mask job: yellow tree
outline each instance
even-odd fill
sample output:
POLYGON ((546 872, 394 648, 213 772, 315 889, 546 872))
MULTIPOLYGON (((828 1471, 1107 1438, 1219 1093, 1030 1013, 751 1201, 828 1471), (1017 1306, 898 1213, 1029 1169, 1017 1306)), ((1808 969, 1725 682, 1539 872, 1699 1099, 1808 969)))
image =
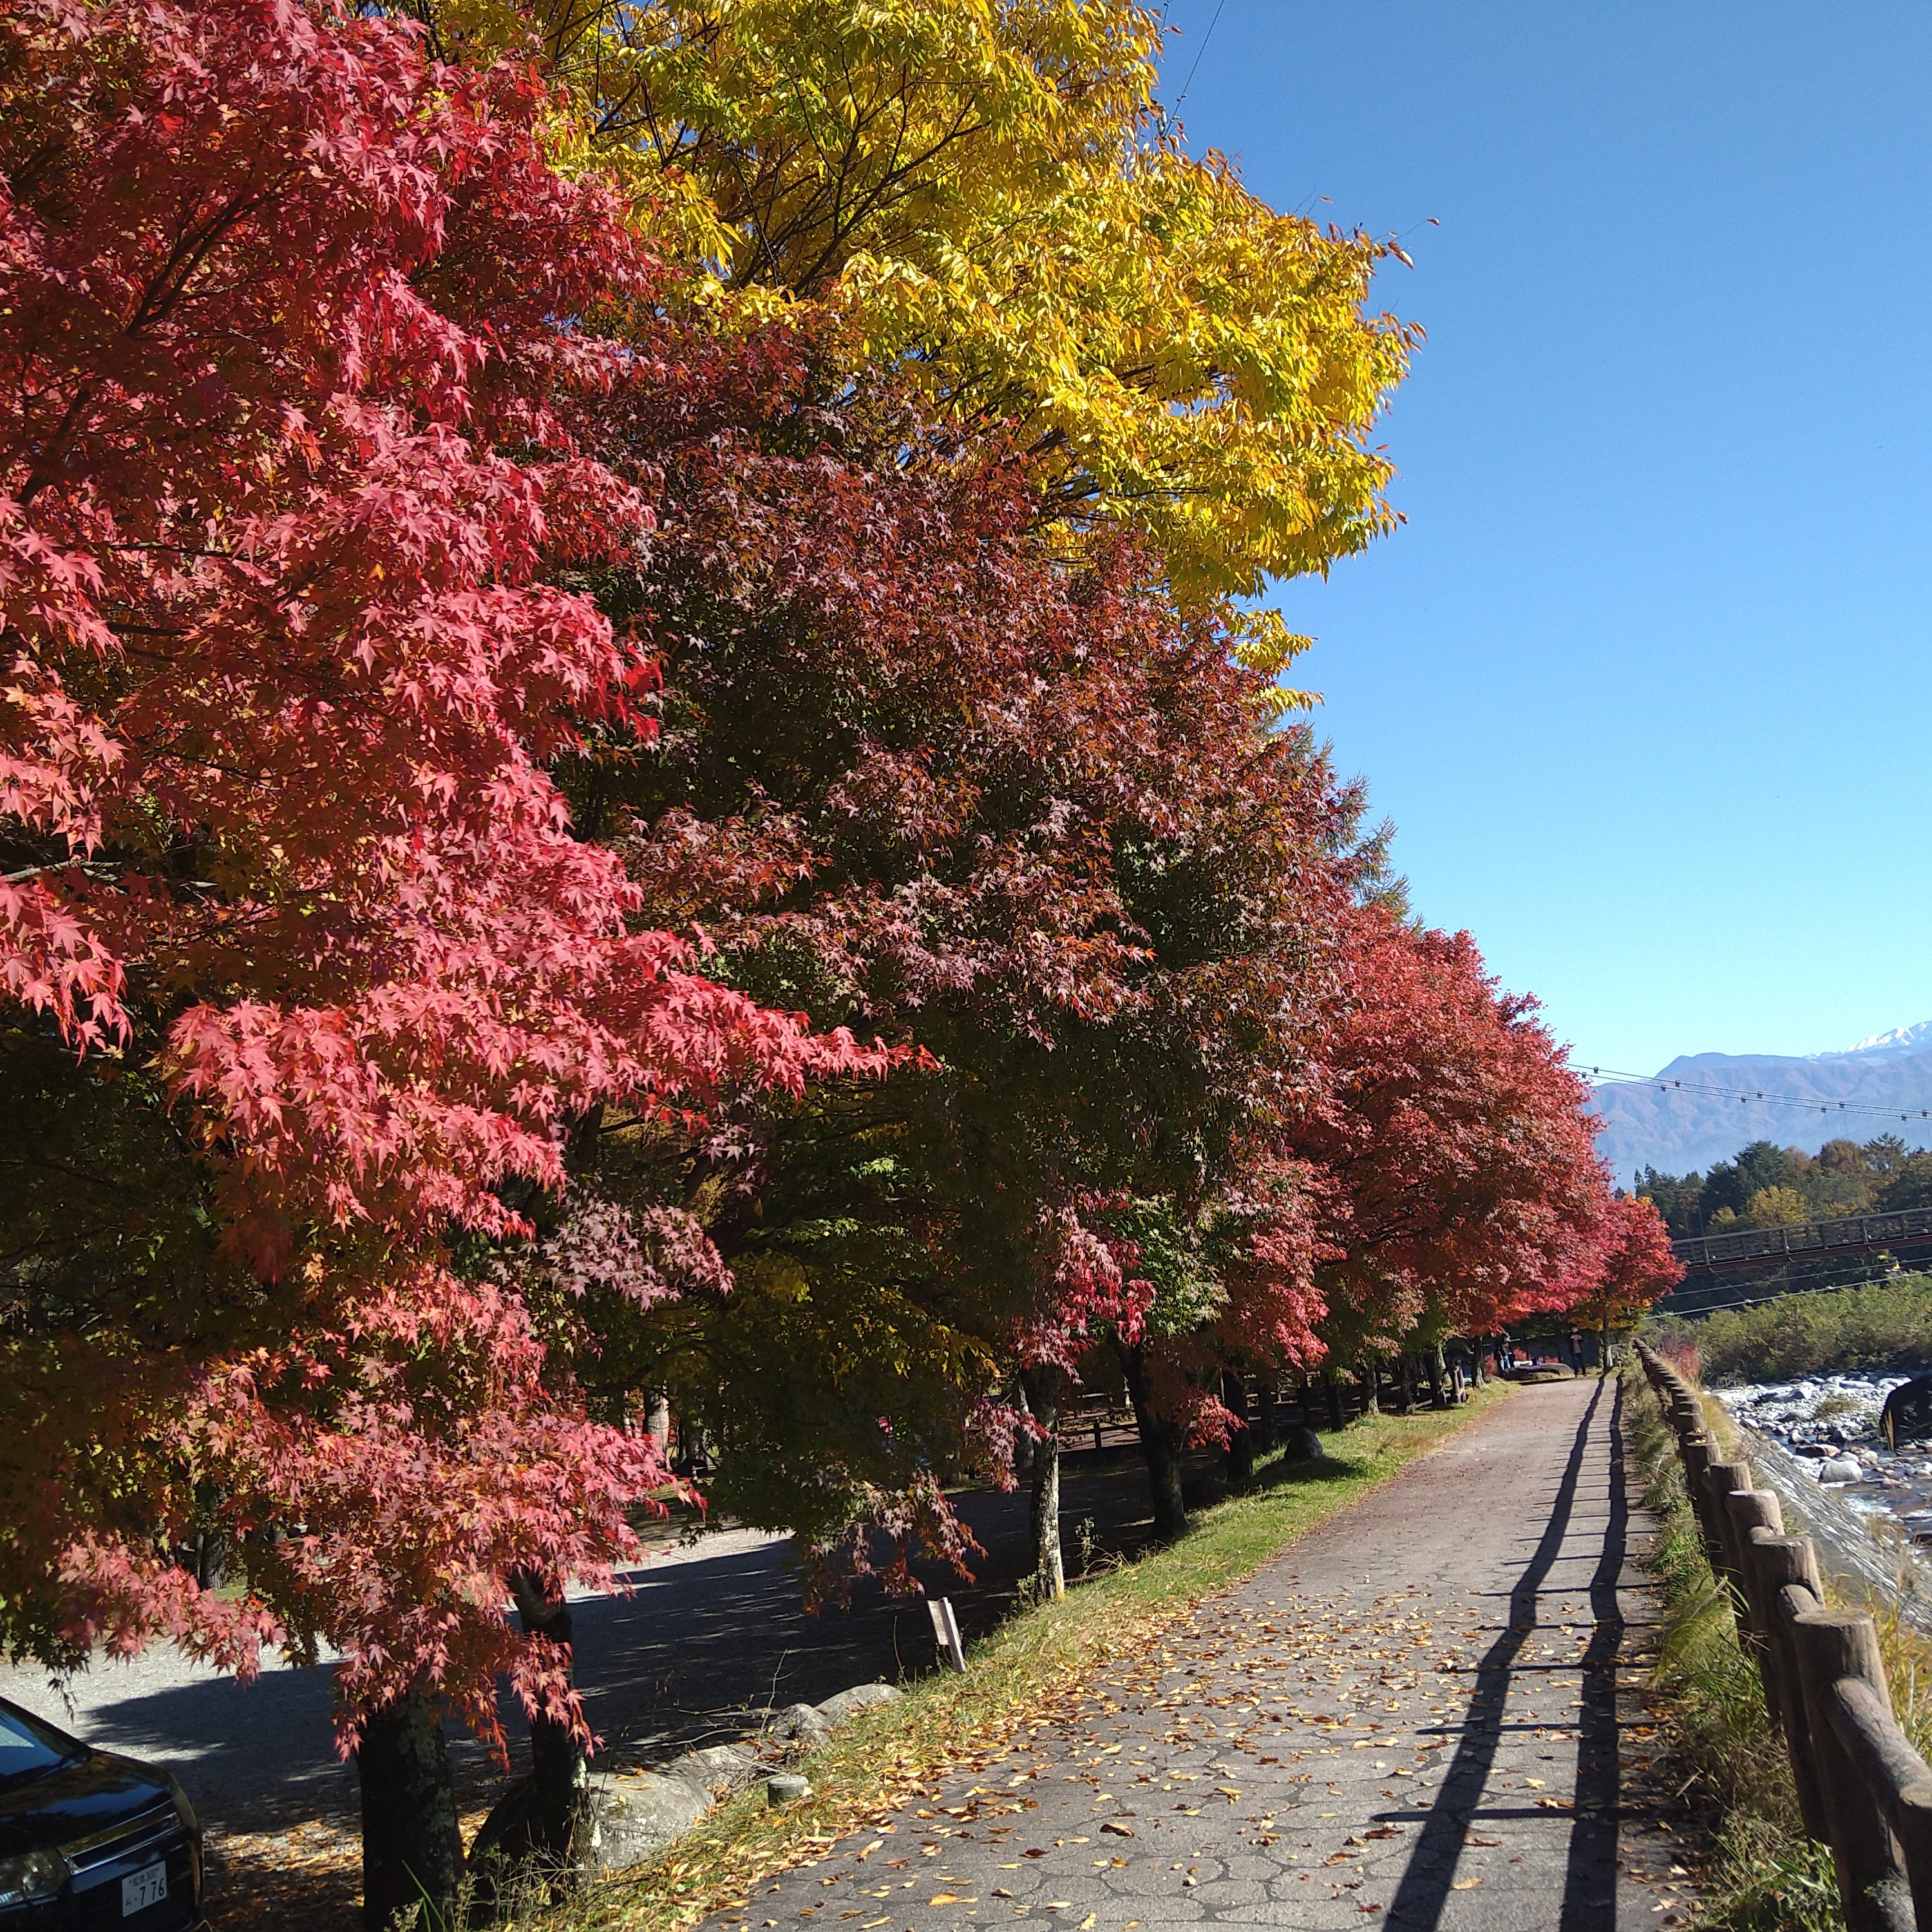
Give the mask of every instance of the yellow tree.
MULTIPOLYGON (((1268 577, 1320 570, 1389 526, 1388 462, 1370 440, 1388 394, 1402 375, 1414 332, 1370 306, 1374 272, 1396 244, 1278 213, 1248 191, 1223 157, 1188 154, 1156 100, 1161 24, 1151 9, 1118 0, 412 0, 443 52, 472 58, 536 38, 577 110, 568 140, 625 174, 652 226, 683 252, 686 295, 737 314, 769 315, 808 302, 845 317, 857 355, 914 372, 940 410, 964 423, 1008 422, 1054 472, 1053 506, 1066 532, 1131 520, 1152 543, 1184 600, 1254 594, 1268 577)), ((1252 620, 1243 654, 1273 670, 1298 646, 1270 614, 1252 620)))

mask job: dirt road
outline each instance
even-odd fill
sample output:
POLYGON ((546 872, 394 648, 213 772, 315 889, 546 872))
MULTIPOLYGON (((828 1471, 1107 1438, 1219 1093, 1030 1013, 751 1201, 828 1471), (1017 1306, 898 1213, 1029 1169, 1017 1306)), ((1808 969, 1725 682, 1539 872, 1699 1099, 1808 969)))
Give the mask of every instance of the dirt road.
POLYGON ((1587 1380, 1532 1387, 1268 1566, 1251 1584, 1211 1600, 1157 1650, 1098 1684, 1082 1719, 1020 1733, 1006 1754, 766 1891, 718 1928, 851 1925, 856 1932, 1048 1921, 1075 1928, 1154 1928, 1205 1923, 1296 1927, 1322 1932, 1372 1924, 1422 1932, 1628 1932, 1687 1919, 1691 1900, 1670 1830, 1646 1794, 1650 1732, 1634 1693, 1652 1602, 1631 1558, 1647 1528, 1628 1496, 1616 1383, 1587 1380))

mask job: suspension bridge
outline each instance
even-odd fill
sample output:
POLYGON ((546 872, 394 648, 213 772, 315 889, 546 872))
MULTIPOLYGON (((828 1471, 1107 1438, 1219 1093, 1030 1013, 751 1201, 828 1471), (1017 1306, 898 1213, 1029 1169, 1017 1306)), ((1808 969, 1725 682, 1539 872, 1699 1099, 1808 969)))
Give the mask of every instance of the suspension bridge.
POLYGON ((1903 1262, 1932 1262, 1932 1207, 1840 1217, 1798 1225, 1732 1231, 1677 1240, 1672 1250, 1686 1271, 1684 1280, 1656 1304, 1660 1312, 1690 1315, 1768 1298, 1796 1289, 1839 1285, 1828 1278, 1838 1263, 1840 1278, 1866 1276, 1871 1262, 1888 1255, 1903 1262), (1742 1278, 1768 1273, 1781 1278, 1759 1284, 1742 1278))

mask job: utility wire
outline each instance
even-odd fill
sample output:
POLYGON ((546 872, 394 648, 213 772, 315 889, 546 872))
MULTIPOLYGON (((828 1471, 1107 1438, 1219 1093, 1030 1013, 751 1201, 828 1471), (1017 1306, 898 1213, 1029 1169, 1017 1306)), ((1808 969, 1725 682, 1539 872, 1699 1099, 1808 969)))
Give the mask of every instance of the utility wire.
POLYGON ((1660 1091, 1678 1090, 1766 1105, 1790 1106, 1828 1114, 1835 1112, 1875 1118, 1910 1120, 1915 1117, 1932 1120, 1932 1108, 1906 1111, 1846 1101, 1820 1100, 1815 1096, 1804 1096, 1676 1078, 1666 1078, 1593 1066, 1587 1070, 1602 1086, 1654 1086, 1660 1091))
POLYGON ((1174 103, 1176 109, 1185 100, 1226 3, 1226 0, 1219 0, 1209 26, 1199 45, 1183 87, 1174 103))

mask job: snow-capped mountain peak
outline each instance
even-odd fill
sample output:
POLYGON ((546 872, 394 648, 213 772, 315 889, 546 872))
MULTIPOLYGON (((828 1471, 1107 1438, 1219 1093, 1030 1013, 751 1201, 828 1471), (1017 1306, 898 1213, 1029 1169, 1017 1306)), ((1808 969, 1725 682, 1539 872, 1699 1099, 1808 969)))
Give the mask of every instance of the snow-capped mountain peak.
MULTIPOLYGON (((1878 1055, 1932 1051, 1932 1020, 1916 1024, 1895 1028, 1862 1040, 1846 1052, 1852 1054, 1878 1055)), ((1837 1055, 1818 1055, 1813 1058, 1834 1058, 1837 1055)))
POLYGON ((1648 1081, 1612 1080, 1594 1088, 1591 1102, 1600 1121, 1598 1148, 1620 1178, 1648 1166, 1672 1174, 1706 1169, 1751 1141, 1766 1139, 1814 1154, 1830 1138, 1845 1137, 1862 1141, 1889 1132, 1915 1148, 1932 1147, 1932 1021, 1877 1034, 1845 1050, 1805 1055, 1702 1054, 1681 1056, 1648 1081))

